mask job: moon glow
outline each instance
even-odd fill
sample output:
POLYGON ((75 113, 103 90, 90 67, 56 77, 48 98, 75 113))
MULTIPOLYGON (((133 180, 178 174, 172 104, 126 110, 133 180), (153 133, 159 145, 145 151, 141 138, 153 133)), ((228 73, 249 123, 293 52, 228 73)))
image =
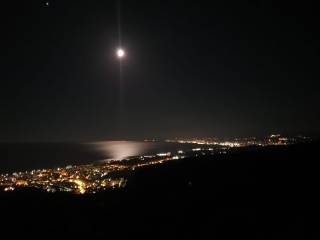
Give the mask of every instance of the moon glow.
POLYGON ((117 49, 117 53, 116 51, 117 57, 121 59, 122 58, 126 55, 125 51, 121 48, 117 49))

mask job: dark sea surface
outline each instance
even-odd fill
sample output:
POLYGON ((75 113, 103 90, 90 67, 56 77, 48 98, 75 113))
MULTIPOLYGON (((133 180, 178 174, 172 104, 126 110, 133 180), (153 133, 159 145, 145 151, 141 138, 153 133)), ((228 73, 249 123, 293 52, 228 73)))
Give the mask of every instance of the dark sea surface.
POLYGON ((103 141, 105 142, 83 143, 80 144, 68 143, 0 143, 0 173, 16 171, 22 171, 34 169, 44 168, 63 167, 69 165, 80 165, 108 159, 114 159, 119 160, 131 156, 136 156, 160 153, 161 152, 171 152, 173 153, 179 150, 189 151, 195 146, 191 144, 182 144, 159 142, 129 141, 103 141))

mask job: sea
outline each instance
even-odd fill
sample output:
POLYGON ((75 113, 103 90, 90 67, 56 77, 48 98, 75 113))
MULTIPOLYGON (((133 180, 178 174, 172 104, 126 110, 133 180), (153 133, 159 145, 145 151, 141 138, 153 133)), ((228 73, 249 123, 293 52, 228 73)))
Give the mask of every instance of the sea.
POLYGON ((158 153, 169 152, 175 153, 179 150, 188 151, 196 146, 192 144, 185 144, 161 142, 131 141, 100 141, 102 142, 79 143, 0 143, 0 173, 8 173, 18 171, 26 171, 36 169, 63 167, 70 165, 79 165, 88 164, 100 161, 121 160, 132 156, 153 155, 158 153))

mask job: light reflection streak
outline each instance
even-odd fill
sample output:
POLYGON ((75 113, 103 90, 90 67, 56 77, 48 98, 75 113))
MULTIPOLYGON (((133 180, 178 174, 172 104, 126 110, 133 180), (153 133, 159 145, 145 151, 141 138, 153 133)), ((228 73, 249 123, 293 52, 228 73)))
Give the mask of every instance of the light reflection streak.
POLYGON ((127 141, 106 141, 104 142, 97 142, 93 143, 93 144, 96 149, 96 150, 101 151, 104 155, 108 156, 113 160, 122 160, 128 157, 142 155, 146 150, 148 148, 145 142, 127 141))

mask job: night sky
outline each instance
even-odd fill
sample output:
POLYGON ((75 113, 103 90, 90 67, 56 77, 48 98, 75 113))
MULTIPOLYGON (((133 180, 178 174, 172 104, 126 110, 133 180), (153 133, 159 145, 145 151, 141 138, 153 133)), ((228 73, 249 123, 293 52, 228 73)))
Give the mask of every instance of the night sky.
POLYGON ((122 45, 128 54, 122 62, 122 83, 119 82, 119 59, 114 55, 118 45, 118 12, 117 1, 6 1, 11 3, 1 3, 1 36, 0 141, 89 141, 107 139, 130 139, 182 137, 209 137, 262 136, 272 133, 320 135, 319 52, 318 9, 308 2, 281 4, 277 1, 125 1, 121 2, 121 25, 122 45))

